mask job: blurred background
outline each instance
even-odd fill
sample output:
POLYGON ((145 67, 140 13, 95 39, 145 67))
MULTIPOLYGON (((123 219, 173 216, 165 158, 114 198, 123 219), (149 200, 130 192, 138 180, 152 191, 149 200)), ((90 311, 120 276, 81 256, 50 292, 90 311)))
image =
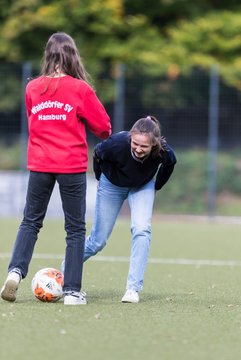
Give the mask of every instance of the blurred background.
MULTIPOLYGON (((49 36, 55 31, 65 31, 75 39, 84 64, 92 79, 92 83, 111 118, 113 131, 128 130, 138 118, 151 114, 160 120, 163 134, 176 153, 178 162, 170 181, 156 196, 155 213, 160 214, 204 215, 209 217, 224 216, 240 217, 241 211, 241 163, 240 150, 241 120, 241 3, 237 0, 197 0, 193 2, 185 0, 151 0, 147 1, 119 0, 0 0, 0 194, 0 216, 20 216, 23 210, 28 174, 26 170, 26 150, 28 134, 24 100, 24 93, 27 79, 38 75, 44 47, 49 36)), ((92 171, 91 153, 97 139, 88 133, 90 156, 88 176, 87 217, 92 217, 94 208, 96 183, 92 171)), ((48 210, 51 216, 62 216, 58 192, 56 188, 48 210)))

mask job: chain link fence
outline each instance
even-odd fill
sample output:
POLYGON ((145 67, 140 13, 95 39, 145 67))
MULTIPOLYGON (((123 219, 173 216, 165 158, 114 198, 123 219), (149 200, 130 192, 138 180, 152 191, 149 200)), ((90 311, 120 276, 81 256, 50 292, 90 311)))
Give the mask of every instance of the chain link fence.
MULTIPOLYGON (((192 149, 205 149, 209 154, 207 186, 208 207, 210 214, 215 212, 215 208, 217 173, 216 164, 218 150, 227 152, 239 150, 241 134, 241 91, 223 82, 216 67, 216 72, 205 72, 199 69, 194 69, 190 73, 181 75, 173 73, 166 76, 149 76, 134 68, 130 68, 120 63, 118 77, 104 81, 96 81, 97 94, 105 106, 111 118, 114 131, 129 130, 135 121, 141 117, 150 114, 155 115, 161 123, 163 135, 167 138, 168 142, 176 151, 192 151, 192 149)), ((26 186, 26 165, 27 123, 24 100, 24 92, 28 77, 37 75, 30 63, 20 64, 0 63, 0 146, 2 150, 0 155, 0 189, 1 201, 0 216, 18 214, 23 205, 26 186), (10 165, 11 159, 10 154, 15 147, 15 162, 10 165), (7 176, 6 169, 12 169, 12 179, 7 176), (7 154, 10 158, 6 164, 1 158, 7 154), (17 171, 22 178, 18 180, 17 171)), ((89 146, 93 147, 98 140, 87 131, 89 146)), ((88 203, 93 203, 92 199, 87 199, 88 203)), ((95 194, 94 188, 90 191, 95 194)), ((58 203, 57 198, 53 202, 58 203)))

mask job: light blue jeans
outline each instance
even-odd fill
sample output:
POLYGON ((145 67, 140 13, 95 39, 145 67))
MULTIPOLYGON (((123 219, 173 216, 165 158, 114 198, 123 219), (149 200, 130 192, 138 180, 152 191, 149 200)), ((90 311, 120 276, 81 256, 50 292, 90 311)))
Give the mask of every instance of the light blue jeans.
POLYGON ((126 288, 139 291, 143 288, 143 281, 149 253, 151 237, 151 223, 153 208, 155 194, 154 179, 142 187, 136 188, 131 188, 121 187, 114 185, 102 174, 98 185, 96 201, 94 222, 90 234, 87 238, 85 244, 84 261, 103 249, 112 231, 118 215, 125 199, 128 199, 131 212, 131 229, 132 239, 130 259, 129 269, 126 288))

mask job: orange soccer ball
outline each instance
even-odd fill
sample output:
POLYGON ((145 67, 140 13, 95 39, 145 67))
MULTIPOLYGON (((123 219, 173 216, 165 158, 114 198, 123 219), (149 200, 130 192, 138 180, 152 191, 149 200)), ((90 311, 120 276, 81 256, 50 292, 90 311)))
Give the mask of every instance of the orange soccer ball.
POLYGON ((63 288, 62 290, 63 285, 64 277, 62 273, 58 270, 53 268, 45 268, 38 271, 34 276, 32 280, 32 284, 31 285, 34 296, 39 300, 43 302, 55 302, 59 300, 63 295, 63 288))

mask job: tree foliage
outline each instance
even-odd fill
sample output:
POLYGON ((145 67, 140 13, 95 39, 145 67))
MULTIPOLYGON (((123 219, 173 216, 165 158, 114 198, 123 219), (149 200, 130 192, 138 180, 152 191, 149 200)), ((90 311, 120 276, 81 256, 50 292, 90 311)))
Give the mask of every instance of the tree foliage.
POLYGON ((115 64, 120 61, 135 66, 145 73, 154 74, 167 73, 172 78, 196 66, 207 69, 214 63, 219 65, 221 73, 226 81, 241 88, 241 59, 240 55, 241 39, 241 3, 237 0, 231 0, 227 3, 223 0, 199 0, 191 2, 187 0, 149 0, 147 4, 145 0, 134 1, 130 0, 0 0, 0 33, 1 37, 0 48, 0 58, 9 61, 31 61, 39 64, 47 38, 55 31, 65 31, 74 37, 88 71, 95 77, 107 71, 115 77, 115 64))
POLYGON ((237 13, 229 11, 210 12, 204 17, 199 17, 192 21, 182 21, 174 28, 170 28, 168 32, 169 43, 164 47, 163 56, 168 64, 176 64, 178 68, 175 72, 184 71, 193 67, 198 67, 208 69, 214 64, 218 65, 223 78, 227 83, 232 84, 241 89, 241 13, 237 13))

